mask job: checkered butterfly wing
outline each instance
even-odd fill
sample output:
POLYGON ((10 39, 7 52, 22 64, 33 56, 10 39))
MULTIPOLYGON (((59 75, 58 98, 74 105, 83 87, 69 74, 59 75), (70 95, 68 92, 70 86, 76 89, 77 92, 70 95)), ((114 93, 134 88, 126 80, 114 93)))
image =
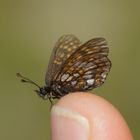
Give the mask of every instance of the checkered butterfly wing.
POLYGON ((73 35, 63 35, 57 42, 52 52, 49 63, 48 68, 48 72, 47 70, 45 81, 48 86, 50 85, 52 80, 57 73, 65 62, 71 55, 80 45, 81 44, 80 40, 73 35))
POLYGON ((54 81, 60 85, 61 85, 63 92, 68 93, 68 92, 81 91, 85 91, 99 86, 103 84, 109 71, 111 67, 111 63, 109 59, 107 58, 109 50, 107 46, 107 43, 105 39, 103 38, 95 38, 91 40, 80 46, 67 60, 57 75, 58 76, 53 78, 55 78, 54 81))

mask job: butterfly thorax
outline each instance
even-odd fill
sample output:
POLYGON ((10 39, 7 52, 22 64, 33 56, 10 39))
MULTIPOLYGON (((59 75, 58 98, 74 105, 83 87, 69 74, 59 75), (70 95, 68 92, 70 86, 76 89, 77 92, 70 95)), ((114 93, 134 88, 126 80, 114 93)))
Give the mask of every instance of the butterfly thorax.
POLYGON ((63 96, 69 93, 69 92, 64 89, 64 87, 62 87, 59 83, 55 82, 56 83, 52 83, 51 87, 52 97, 53 99, 58 98, 58 99, 63 96))
POLYGON ((49 99, 47 98, 52 99, 58 99, 63 96, 64 92, 66 94, 68 93, 62 89, 64 88, 61 88, 61 86, 59 84, 55 83, 53 84, 52 84, 49 86, 45 85, 47 86, 42 87, 38 90, 36 90, 37 94, 42 98, 45 99, 49 99))

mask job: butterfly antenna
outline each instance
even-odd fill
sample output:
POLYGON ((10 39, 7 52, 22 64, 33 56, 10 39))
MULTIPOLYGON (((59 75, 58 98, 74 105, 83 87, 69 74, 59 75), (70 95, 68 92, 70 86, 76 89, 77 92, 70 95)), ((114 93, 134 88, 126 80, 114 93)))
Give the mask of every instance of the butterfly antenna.
POLYGON ((19 73, 15 74, 17 75, 17 77, 21 78, 21 82, 30 83, 36 86, 40 89, 41 87, 37 84, 28 78, 27 78, 23 76, 19 73))

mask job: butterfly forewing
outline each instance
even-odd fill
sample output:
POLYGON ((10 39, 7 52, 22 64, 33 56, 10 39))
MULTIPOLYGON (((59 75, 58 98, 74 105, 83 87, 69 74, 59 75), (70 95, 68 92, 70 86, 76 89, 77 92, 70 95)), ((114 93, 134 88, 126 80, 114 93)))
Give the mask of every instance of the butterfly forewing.
POLYGON ((81 43, 79 39, 73 35, 63 35, 58 41, 55 46, 52 52, 52 53, 49 63, 48 67, 48 71, 47 71, 45 80, 47 85, 50 85, 50 83, 55 76, 56 78, 57 73, 58 73, 65 62, 78 47, 79 49, 79 47, 81 43))
POLYGON ((77 91, 85 91, 99 86, 103 84, 109 71, 111 66, 111 62, 110 61, 107 57, 109 51, 106 40, 103 38, 95 38, 91 40, 80 46, 79 47, 78 49, 74 51, 71 55, 65 62, 58 73, 57 73, 56 77, 53 78, 54 83, 59 83, 65 93, 77 91))

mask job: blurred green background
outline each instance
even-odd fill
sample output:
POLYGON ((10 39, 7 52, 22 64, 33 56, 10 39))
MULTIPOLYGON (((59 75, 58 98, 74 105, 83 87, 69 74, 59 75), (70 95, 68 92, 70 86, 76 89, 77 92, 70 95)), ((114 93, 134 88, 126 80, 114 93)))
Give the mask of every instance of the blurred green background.
POLYGON ((20 72, 26 76, 36 81, 41 85, 44 85, 44 78, 52 48, 60 36, 64 34, 73 34, 80 38, 82 42, 84 42, 94 37, 104 37, 108 40, 110 51, 109 58, 111 59, 113 66, 109 75, 104 85, 100 88, 93 90, 96 94, 105 98, 118 108, 123 115, 131 129, 135 139, 140 139, 140 100, 140 93, 139 95, 140 87, 139 81, 140 77, 139 75, 140 69, 140 19, 140 1, 136 0, 117 0, 119 1, 109 0, 104 1, 98 0, 32 0, 0 0, 0 140, 45 140, 50 139, 50 111, 49 109, 50 105, 49 101, 45 102, 35 95, 33 86, 21 84, 15 76, 16 72, 20 72))

